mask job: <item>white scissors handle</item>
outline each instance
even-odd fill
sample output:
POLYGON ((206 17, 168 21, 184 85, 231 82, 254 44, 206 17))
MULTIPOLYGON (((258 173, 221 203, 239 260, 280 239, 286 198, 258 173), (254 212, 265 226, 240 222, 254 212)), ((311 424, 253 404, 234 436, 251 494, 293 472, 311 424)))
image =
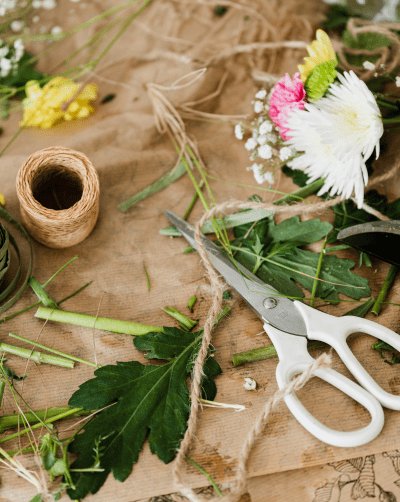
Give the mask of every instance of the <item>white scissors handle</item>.
POLYGON ((317 340, 325 342, 333 347, 349 370, 361 385, 369 392, 378 399, 383 406, 394 410, 400 410, 400 396, 391 394, 382 389, 363 367, 348 347, 346 340, 349 335, 356 332, 360 332, 368 334, 382 340, 400 351, 400 335, 381 325, 372 321, 353 316, 335 317, 316 310, 295 300, 295 304, 302 314, 306 323, 307 329, 307 337, 311 340, 317 340))
MULTIPOLYGON (((315 375, 348 395, 367 409, 371 416, 371 422, 364 428, 349 432, 337 431, 329 428, 316 419, 302 404, 294 393, 285 396, 285 402, 292 413, 302 426, 321 441, 334 446, 343 447, 353 447, 365 444, 376 438, 381 431, 384 423, 384 417, 382 407, 374 397, 360 386, 334 370, 329 368, 316 370, 315 375)), ((276 349, 280 360, 276 370, 277 383, 280 389, 284 388, 294 376, 306 370, 308 366, 314 362, 307 349, 307 339, 304 337, 287 334, 265 323, 264 328, 276 349)))

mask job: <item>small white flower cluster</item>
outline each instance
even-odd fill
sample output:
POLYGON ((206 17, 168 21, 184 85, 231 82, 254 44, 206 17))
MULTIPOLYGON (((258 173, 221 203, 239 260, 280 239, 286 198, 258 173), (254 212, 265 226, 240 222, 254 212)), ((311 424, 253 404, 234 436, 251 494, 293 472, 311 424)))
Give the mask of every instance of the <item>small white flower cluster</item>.
POLYGON ((2 40, 0 40, 0 77, 4 78, 9 75, 9 73, 16 70, 19 62, 22 57, 24 53, 24 45, 21 39, 17 39, 12 46, 4 44, 2 40))
POLYGON ((32 5, 33 8, 42 8, 46 10, 51 10, 55 8, 57 4, 56 0, 33 0, 32 5))
POLYGON ((247 390, 255 390, 257 386, 257 384, 255 380, 251 378, 247 377, 245 377, 244 380, 245 380, 244 387, 247 390))
POLYGON ((246 141, 244 145, 245 149, 250 153, 250 160, 261 159, 268 162, 260 163, 255 163, 246 169, 253 172, 256 182, 260 184, 267 182, 272 185, 274 181, 274 176, 273 172, 275 168, 290 159, 293 158, 296 152, 291 148, 284 146, 281 139, 268 115, 269 107, 269 101, 272 90, 268 94, 266 89, 262 89, 255 94, 256 101, 252 102, 255 113, 259 114, 259 117, 252 121, 250 127, 240 123, 235 126, 235 137, 243 141, 246 129, 251 129, 252 135, 246 141))

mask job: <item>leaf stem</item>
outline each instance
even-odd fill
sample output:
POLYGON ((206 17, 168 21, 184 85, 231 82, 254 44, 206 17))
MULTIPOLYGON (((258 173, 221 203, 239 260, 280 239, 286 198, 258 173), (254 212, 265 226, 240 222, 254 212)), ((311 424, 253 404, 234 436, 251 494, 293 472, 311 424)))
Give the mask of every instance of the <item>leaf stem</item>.
POLYGON ((59 310, 54 310, 40 306, 34 316, 38 318, 75 325, 123 334, 138 336, 152 332, 163 332, 163 328, 156 326, 142 324, 126 321, 101 317, 96 317, 91 315, 59 310))
POLYGON ((324 255, 324 251, 327 241, 327 237, 325 237, 320 254, 315 277, 313 284, 311 295, 310 303, 310 307, 313 307, 315 297, 318 285, 318 281, 322 266, 323 257, 324 255))
POLYGON ((384 282, 382 288, 374 305, 371 311, 375 316, 379 315, 382 305, 395 278, 399 267, 395 265, 391 265, 390 269, 384 282))
POLYGON ((48 351, 54 353, 67 359, 85 364, 96 368, 101 367, 95 363, 74 356, 67 353, 62 352, 39 343, 32 341, 21 336, 9 333, 9 337, 10 336, 21 341, 25 341, 25 342, 37 347, 48 351))
POLYGON ((144 262, 143 263, 143 267, 145 274, 147 286, 147 290, 150 291, 150 281, 148 273, 144 262))
POLYGON ((23 358, 32 360, 38 364, 44 363, 63 367, 72 369, 74 365, 73 361, 61 357, 40 353, 42 352, 33 351, 30 349, 26 349, 3 343, 0 343, 0 350, 23 358))
POLYGON ((210 483, 213 487, 216 493, 221 497, 223 496, 221 492, 211 476, 195 462, 190 458, 187 456, 185 456, 187 460, 195 466, 202 474, 206 476, 210 483))
MULTIPOLYGON (((190 203, 183 217, 181 218, 184 220, 186 220, 193 208, 196 202, 199 197, 198 193, 196 191, 191 202, 190 203)), ((203 180, 201 180, 199 184, 199 186, 201 189, 204 184, 203 180)))
MULTIPOLYGON (((30 424, 35 424, 41 420, 47 421, 56 416, 69 412, 73 408, 69 407, 53 407, 51 408, 43 409, 35 411, 35 413, 28 412, 24 413, 25 417, 30 424)), ((13 414, 0 417, 0 432, 13 428, 18 427, 19 423, 20 414, 13 414)), ((75 416, 79 416, 89 414, 92 412, 87 412, 83 410, 79 412, 76 412, 75 416)))
POLYGON ((323 185, 326 179, 318 179, 308 185, 297 190, 292 193, 285 196, 273 202, 274 205, 282 205, 291 204, 298 201, 298 200, 303 199, 312 194, 318 191, 323 185))
POLYGON ((0 380, 0 406, 1 408, 4 393, 5 387, 5 382, 4 380, 0 380))

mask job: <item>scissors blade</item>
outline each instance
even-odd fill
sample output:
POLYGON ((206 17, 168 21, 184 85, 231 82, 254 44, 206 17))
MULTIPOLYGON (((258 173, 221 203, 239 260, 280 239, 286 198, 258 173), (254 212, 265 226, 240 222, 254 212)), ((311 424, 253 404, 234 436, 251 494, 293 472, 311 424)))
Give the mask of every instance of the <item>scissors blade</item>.
MULTIPOLYGON (((281 296, 276 289, 262 281, 247 269, 237 262, 233 263, 223 251, 223 250, 203 235, 202 239, 209 258, 212 264, 216 269, 224 278, 228 284, 236 290, 259 317, 265 322, 280 330, 294 335, 307 336, 307 331, 305 323, 302 316, 292 301, 285 297, 281 296)), ((170 211, 163 212, 170 221, 181 233, 192 246, 197 249, 193 227, 170 211)))

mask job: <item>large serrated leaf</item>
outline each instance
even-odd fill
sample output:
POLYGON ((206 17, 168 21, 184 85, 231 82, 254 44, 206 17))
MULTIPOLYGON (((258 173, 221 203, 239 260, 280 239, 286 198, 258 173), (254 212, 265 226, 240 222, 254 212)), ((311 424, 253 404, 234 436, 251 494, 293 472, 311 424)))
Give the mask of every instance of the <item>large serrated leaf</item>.
MULTIPOLYGON (((99 414, 71 444, 70 451, 81 455, 74 463, 73 468, 82 469, 91 467, 93 463, 93 448, 100 439, 103 447, 101 465, 105 472, 93 473, 72 473, 76 489, 67 491, 72 499, 84 498, 89 492, 93 494, 97 492, 111 471, 117 480, 124 481, 131 471, 133 464, 137 462, 138 456, 147 434, 151 451, 156 454, 165 463, 172 461, 186 428, 190 407, 189 393, 186 382, 187 375, 191 370, 204 332, 189 333, 173 328, 164 327, 165 333, 150 333, 134 340, 137 349, 150 351, 149 357, 171 360, 164 365, 143 365, 137 361, 120 362, 97 369, 94 378, 81 385, 79 390, 73 394, 69 402, 71 406, 87 409, 100 408, 111 405, 99 414)), ((216 390, 212 377, 222 372, 214 358, 208 358, 204 367, 203 389, 210 400, 214 398, 216 390)))
POLYGON ((327 235, 333 228, 329 222, 322 222, 318 219, 313 219, 301 222, 298 215, 285 220, 276 226, 272 220, 269 226, 267 238, 269 242, 276 243, 286 241, 299 241, 303 245, 309 244, 317 242, 327 235))

